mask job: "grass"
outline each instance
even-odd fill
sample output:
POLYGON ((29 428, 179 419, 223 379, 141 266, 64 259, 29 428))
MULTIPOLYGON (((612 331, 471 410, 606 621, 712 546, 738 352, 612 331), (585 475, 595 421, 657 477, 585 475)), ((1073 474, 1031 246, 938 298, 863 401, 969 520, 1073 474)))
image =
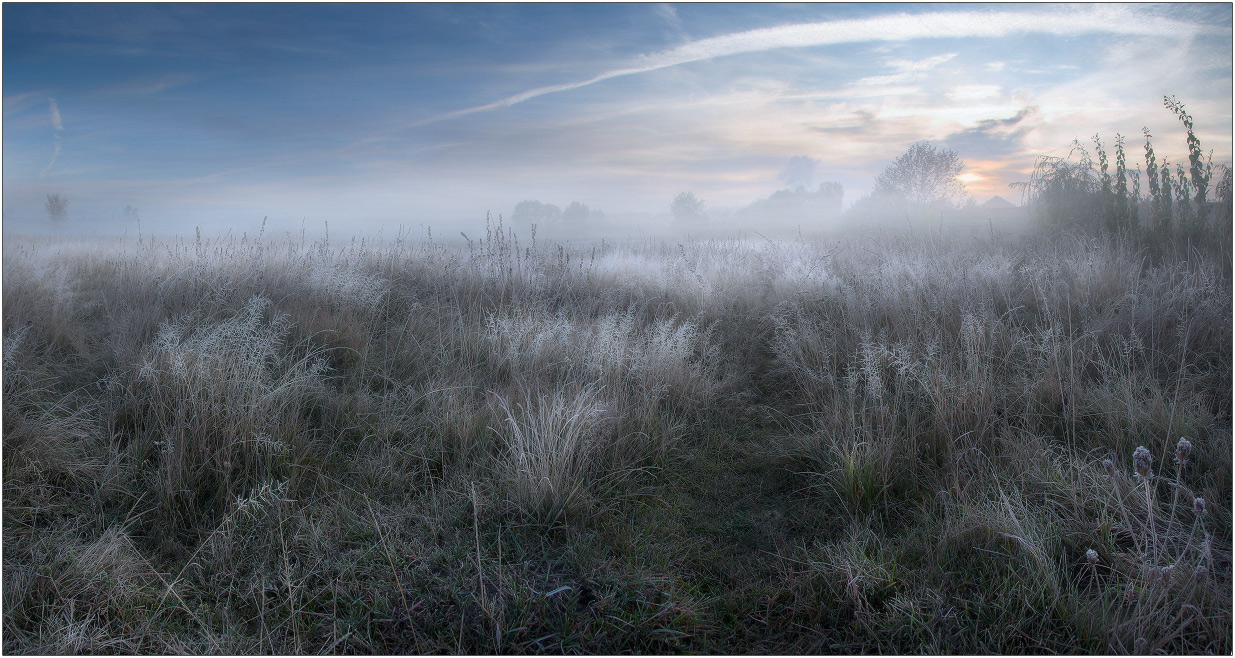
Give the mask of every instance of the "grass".
POLYGON ((1231 254, 1161 244, 1150 259, 1138 241, 1064 234, 1018 238, 893 234, 840 240, 566 243, 524 242, 499 224, 461 242, 156 241, 87 245, 41 239, 5 239, 3 300, 4 650, 11 653, 988 653, 1231 653, 1231 254), (1152 457, 1152 477, 1137 476, 1132 457, 1140 446, 1152 457))

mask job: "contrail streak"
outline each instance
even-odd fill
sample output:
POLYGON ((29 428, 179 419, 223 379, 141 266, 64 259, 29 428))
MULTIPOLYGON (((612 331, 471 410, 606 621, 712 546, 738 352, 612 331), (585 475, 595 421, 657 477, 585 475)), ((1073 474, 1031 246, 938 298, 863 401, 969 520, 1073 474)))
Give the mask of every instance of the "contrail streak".
POLYGON ((53 153, 49 162, 42 172, 39 175, 39 179, 42 180, 55 163, 62 149, 63 134, 64 130, 58 106, 54 98, 48 98, 50 117, 54 133, 54 144, 53 153))
POLYGON ((1046 12, 945 12, 926 14, 909 14, 800 24, 757 29, 693 41, 674 48, 639 57, 629 66, 604 72, 583 81, 539 87, 486 104, 440 114, 411 124, 417 126, 511 106, 539 96, 582 88, 608 79, 648 72, 687 63, 732 55, 759 52, 780 48, 795 48, 853 43, 946 38, 994 38, 1017 34, 1039 33, 1066 36, 1094 33, 1105 33, 1129 36, 1187 37, 1206 29, 1202 26, 1165 18, 1145 12, 1107 5, 1095 5, 1079 11, 1054 10, 1046 12))

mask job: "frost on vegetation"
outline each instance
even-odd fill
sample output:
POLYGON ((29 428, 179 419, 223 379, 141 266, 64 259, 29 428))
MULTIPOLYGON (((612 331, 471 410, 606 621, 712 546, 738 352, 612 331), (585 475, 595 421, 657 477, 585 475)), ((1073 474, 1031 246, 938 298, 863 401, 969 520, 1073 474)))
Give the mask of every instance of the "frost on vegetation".
POLYGON ((932 273, 930 265, 920 257, 915 257, 905 254, 897 253, 890 256, 878 265, 877 271, 879 279, 887 286, 902 286, 907 285, 912 287, 919 282, 928 280, 932 273))
POLYGON ((550 315, 524 314, 500 316, 489 316, 486 320, 485 337, 500 360, 530 368, 562 362, 569 364, 569 352, 574 340, 575 326, 565 314, 560 312, 550 315))
POLYGON ((498 399, 506 420, 502 427, 494 429, 506 439, 506 472, 511 488, 511 500, 524 512, 548 522, 556 521, 559 517, 582 507, 590 475, 596 463, 597 451, 605 433, 605 422, 609 409, 595 389, 585 388, 573 395, 568 395, 559 390, 552 395, 527 400, 513 407, 503 398, 498 399))
POLYGON ((835 357, 835 341, 829 331, 804 313, 800 304, 788 303, 778 307, 772 316, 774 327, 771 348, 781 366, 793 376, 802 388, 813 390, 821 388, 829 392, 834 385, 832 362, 835 357))
POLYGON ((828 254, 812 246, 763 240, 715 240, 705 243, 679 244, 658 249, 640 249, 627 246, 615 246, 597 257, 595 271, 604 278, 617 282, 621 287, 693 297, 705 304, 727 301, 727 294, 752 289, 760 295, 782 295, 814 290, 833 281, 828 254))
POLYGON ((597 274, 606 275, 629 286, 657 290, 663 290, 669 286, 670 277, 663 260, 635 253, 617 251, 604 254, 597 260, 596 267, 597 274))
POLYGON ((366 273, 357 269, 336 264, 315 264, 308 273, 307 280, 314 289, 323 294, 334 303, 352 305, 369 312, 375 311, 391 289, 389 281, 366 273))
POLYGON ((154 574, 125 531, 112 527, 107 530, 94 542, 76 549, 69 549, 75 571, 74 576, 64 594, 72 598, 82 598, 92 595, 97 598, 106 598, 131 592, 147 585, 154 574))
POLYGON ((772 272, 767 275, 771 283, 781 282, 788 292, 792 293, 802 291, 816 290, 834 282, 836 278, 819 261, 811 259, 795 258, 786 262, 779 263, 778 269, 772 269, 776 261, 770 260, 765 261, 765 267, 772 272))
POLYGON ((1003 254, 991 254, 980 257, 968 270, 968 275, 977 281, 992 286, 1001 286, 1010 281, 1015 272, 1015 267, 1012 261, 1003 254))
POLYGON ((572 319, 562 313, 546 314, 530 313, 489 317, 486 322, 485 337, 495 358, 520 372, 532 372, 545 367, 558 369, 564 373, 580 373, 586 380, 613 382, 633 380, 650 389, 669 387, 691 391, 707 390, 715 376, 716 347, 711 344, 710 331, 701 331, 694 321, 673 318, 654 321, 643 327, 638 326, 632 310, 604 315, 592 321, 572 319))
POLYGON ((15 364, 25 338, 30 328, 30 325, 23 325, 9 330, 4 338, 3 349, 3 369, 6 374, 10 374, 15 364))
POLYGON ((973 312, 967 311, 963 313, 961 325, 961 343, 965 352, 966 359, 972 361, 977 359, 981 355, 988 340, 986 327, 981 319, 973 312))
POLYGON ((868 338, 860 344, 856 360, 855 368, 851 371, 851 375, 859 386, 864 385, 866 397, 874 402, 882 400, 885 387, 882 371, 883 365, 889 354, 887 349, 882 345, 873 342, 868 338))
POLYGON ((206 560, 215 562, 213 566, 223 566, 231 556, 238 536, 262 523, 264 519, 283 505, 296 502, 289 497, 289 481, 281 480, 273 483, 266 481, 252 491, 246 494, 237 494, 233 497, 231 506, 222 523, 211 532, 203 543, 203 554, 206 560))
POLYGON ((609 253, 598 259, 596 266, 597 274, 611 279, 624 288, 642 289, 647 294, 666 293, 670 292, 676 295, 695 296, 705 301, 714 293, 718 283, 714 281, 714 273, 707 270, 697 257, 680 250, 676 256, 664 255, 659 256, 632 252, 609 253))
POLYGON ((174 525, 190 527, 202 517, 202 508, 203 500, 223 500, 203 493, 220 491, 228 495, 243 491, 254 481, 269 478, 287 454, 287 438, 297 432, 299 406, 321 382, 327 364, 315 349, 297 358, 297 346, 287 343, 292 324, 288 317, 274 312, 270 300, 257 295, 230 318, 193 327, 192 316, 161 326, 140 370, 135 400, 148 419, 147 428, 159 453, 158 472, 160 507, 174 525))
MULTIPOLYGON (((1132 452, 1131 477, 1109 458, 1100 462, 1107 476, 1092 481, 1122 539, 1132 543, 1110 552, 1109 567, 1124 594, 1115 610, 1110 632, 1113 647, 1133 640, 1132 633, 1144 633, 1147 628, 1166 629, 1205 622, 1202 611, 1214 601, 1230 602, 1230 585, 1209 577, 1216 560, 1229 559, 1215 554, 1211 527, 1206 523, 1207 505, 1185 482, 1184 473, 1194 456, 1192 441, 1182 436, 1176 445, 1174 477, 1169 476, 1165 463, 1162 473, 1154 473, 1154 456, 1150 449, 1140 445, 1132 452), (1172 492, 1169 496, 1161 495, 1163 487, 1172 492), (1190 507, 1192 520, 1186 519, 1190 507)), ((1168 636, 1154 640, 1161 646, 1170 640, 1168 636)), ((1135 643, 1145 643, 1144 638, 1136 637, 1135 643)))
POLYGON ((1054 527, 1050 516, 1026 498, 1024 492, 1016 487, 1004 487, 997 484, 993 493, 987 493, 984 500, 948 502, 947 507, 947 519, 943 535, 948 541, 968 544, 976 540, 997 541, 1008 562, 1008 567, 1024 575, 1025 583, 1034 583, 1036 590, 1023 590, 1022 595, 1035 591, 1043 593, 1045 600, 1056 600, 1062 585, 1054 558, 1062 549, 1061 537, 1054 527))
POLYGON ((672 321, 658 321, 651 326, 644 343, 636 348, 639 355, 638 366, 644 369, 655 368, 654 364, 665 363, 686 366, 690 365, 700 337, 698 327, 694 322, 686 321, 675 325, 672 321))
POLYGON ((832 588, 857 615, 868 613, 872 608, 872 600, 892 590, 895 581, 893 568, 889 568, 890 561, 884 550, 879 545, 878 537, 868 528, 863 528, 855 525, 850 527, 846 537, 841 541, 827 545, 823 548, 821 560, 808 563, 831 581, 832 588))
POLYGON ((871 402, 884 401, 887 396, 919 396, 923 399, 940 402, 970 386, 979 385, 973 374, 990 360, 985 345, 985 329, 972 314, 965 344, 973 354, 969 357, 970 372, 959 372, 945 363, 946 354, 938 339, 892 341, 882 334, 863 333, 854 349, 843 349, 838 346, 846 337, 798 303, 783 304, 773 313, 774 330, 770 346, 782 371, 795 379, 803 389, 815 395, 820 403, 831 405, 838 385, 843 385, 846 393, 871 402))
MULTIPOLYGON (((234 316, 221 322, 191 330, 189 319, 162 323, 151 347, 152 354, 142 365, 139 376, 142 381, 157 383, 167 378, 181 385, 225 384, 254 386, 260 389, 269 389, 277 383, 278 373, 287 367, 284 345, 293 324, 287 315, 273 314, 271 301, 261 296, 255 296, 234 316)), ((326 365, 322 358, 313 358, 303 363, 303 375, 313 379, 324 372, 326 365)))

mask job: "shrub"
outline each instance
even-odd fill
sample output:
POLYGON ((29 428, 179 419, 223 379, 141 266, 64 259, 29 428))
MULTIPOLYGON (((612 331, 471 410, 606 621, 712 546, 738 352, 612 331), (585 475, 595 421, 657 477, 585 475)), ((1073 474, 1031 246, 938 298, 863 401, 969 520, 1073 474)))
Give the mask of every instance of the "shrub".
POLYGON ((1077 140, 1068 157, 1040 156, 1029 181, 1014 184, 1043 226, 1051 230, 1074 229, 1138 237, 1146 243, 1157 258, 1166 243, 1179 239, 1195 246, 1222 249, 1229 248, 1231 201, 1221 182, 1229 175, 1229 166, 1219 167, 1220 176, 1212 198, 1210 193, 1214 183, 1213 164, 1204 157, 1200 140, 1194 132, 1192 118, 1174 97, 1164 97, 1164 106, 1177 116, 1186 129, 1189 168, 1177 165, 1173 173, 1169 160, 1159 162, 1154 150, 1150 130, 1144 127, 1145 175, 1149 196, 1141 198, 1139 168, 1128 171, 1122 135, 1116 135, 1116 157, 1114 178, 1108 172, 1108 159, 1099 135, 1093 136, 1097 167, 1086 148, 1077 140), (1126 181, 1130 175, 1134 181, 1130 192, 1126 181))

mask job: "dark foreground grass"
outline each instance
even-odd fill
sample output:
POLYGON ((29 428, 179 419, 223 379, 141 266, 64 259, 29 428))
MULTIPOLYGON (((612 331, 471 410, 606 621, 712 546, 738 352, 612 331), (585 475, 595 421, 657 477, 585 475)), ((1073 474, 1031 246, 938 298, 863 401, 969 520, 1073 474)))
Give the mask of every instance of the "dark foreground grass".
POLYGON ((1231 653, 1231 283, 1229 258, 1180 248, 1160 258, 1111 241, 1063 237, 1009 241, 922 235, 836 243, 743 241, 674 244, 525 245, 500 228, 466 244, 150 243, 82 248, 67 242, 4 241, 4 651, 12 653, 130 652, 145 653, 1231 653), (1137 446, 1147 448, 1152 473, 1134 471, 1137 446))

